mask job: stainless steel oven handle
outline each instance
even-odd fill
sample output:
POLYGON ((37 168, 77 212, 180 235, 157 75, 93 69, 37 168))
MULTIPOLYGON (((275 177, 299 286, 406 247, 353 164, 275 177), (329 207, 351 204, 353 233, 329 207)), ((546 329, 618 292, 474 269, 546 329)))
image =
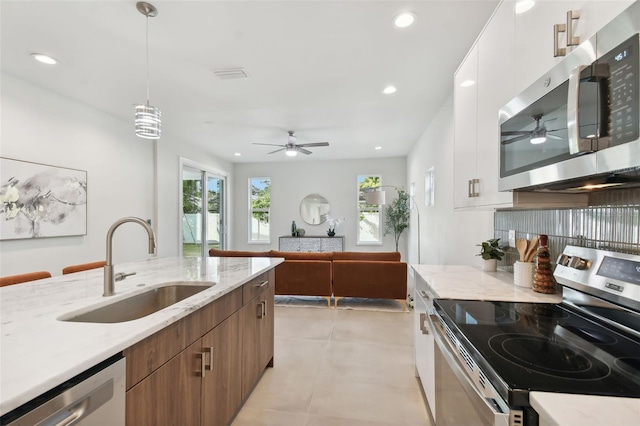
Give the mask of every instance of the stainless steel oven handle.
POLYGON ((500 405, 495 401, 485 397, 465 372, 463 367, 457 359, 457 357, 451 353, 452 347, 447 344, 447 340, 442 331, 438 315, 429 315, 429 320, 435 341, 444 359, 460 382, 465 391, 473 398, 482 401, 483 406, 491 412, 495 419, 502 418, 505 424, 509 424, 509 413, 505 413, 496 409, 500 405))

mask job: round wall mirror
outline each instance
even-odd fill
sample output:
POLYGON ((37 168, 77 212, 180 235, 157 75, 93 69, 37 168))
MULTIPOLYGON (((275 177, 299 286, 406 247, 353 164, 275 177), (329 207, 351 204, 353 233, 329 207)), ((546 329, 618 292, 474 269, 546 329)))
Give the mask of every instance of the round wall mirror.
POLYGON ((324 197, 318 194, 310 194, 303 199, 300 205, 300 215, 305 222, 312 225, 318 225, 325 222, 330 211, 330 204, 324 197))

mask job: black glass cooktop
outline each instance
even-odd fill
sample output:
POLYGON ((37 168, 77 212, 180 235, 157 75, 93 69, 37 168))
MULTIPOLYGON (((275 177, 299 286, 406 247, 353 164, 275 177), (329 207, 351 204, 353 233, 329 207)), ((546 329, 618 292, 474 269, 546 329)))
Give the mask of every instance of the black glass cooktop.
POLYGON ((525 303, 455 300, 436 299, 434 304, 437 311, 502 395, 512 405, 528 405, 528 391, 538 391, 634 397, 640 397, 640 343, 576 313, 561 305, 525 303))

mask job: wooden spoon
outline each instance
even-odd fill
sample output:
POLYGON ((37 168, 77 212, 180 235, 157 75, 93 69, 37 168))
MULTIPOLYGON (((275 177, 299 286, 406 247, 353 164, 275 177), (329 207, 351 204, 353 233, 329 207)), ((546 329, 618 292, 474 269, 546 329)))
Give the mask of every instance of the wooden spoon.
POLYGON ((525 261, 525 257, 528 245, 528 240, 527 240, 523 238, 520 238, 516 240, 516 248, 520 256, 520 261, 523 262, 525 261))
POLYGON ((539 238, 540 237, 536 236, 528 243, 528 247, 525 256, 525 261, 528 262, 532 262, 533 258, 536 254, 539 243, 539 238))

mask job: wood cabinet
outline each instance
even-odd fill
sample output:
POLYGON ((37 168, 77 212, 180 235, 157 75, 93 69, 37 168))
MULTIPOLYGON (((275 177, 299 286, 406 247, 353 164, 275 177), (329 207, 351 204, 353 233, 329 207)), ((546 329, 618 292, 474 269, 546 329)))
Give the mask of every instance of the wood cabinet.
POLYGON ((205 335, 202 339, 202 351, 208 356, 205 365, 205 373, 202 383, 202 424, 209 426, 222 426, 228 424, 241 404, 243 399, 241 384, 242 370, 241 358, 242 354, 242 335, 240 313, 236 313, 205 335))
POLYGON ((262 290, 241 308, 241 315, 243 331, 242 384, 242 395, 243 399, 249 395, 264 370, 268 366, 273 366, 274 338, 274 283, 270 282, 259 287, 260 283, 245 289, 245 294, 254 295, 246 289, 254 291, 258 288, 262 290))
POLYGON ((126 418, 128 425, 142 426, 179 425, 205 425, 209 426, 228 425, 259 379, 265 367, 273 364, 273 306, 275 274, 272 270, 257 277, 239 288, 160 331, 124 351, 127 362, 126 418), (250 366, 251 375, 246 374, 250 366))

